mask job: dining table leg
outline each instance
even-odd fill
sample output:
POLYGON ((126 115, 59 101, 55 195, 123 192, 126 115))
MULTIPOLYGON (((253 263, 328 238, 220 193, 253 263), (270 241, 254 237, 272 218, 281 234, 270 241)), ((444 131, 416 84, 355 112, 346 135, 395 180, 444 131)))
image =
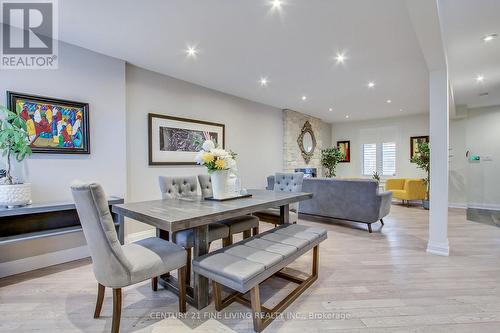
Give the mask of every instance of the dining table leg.
MULTIPOLYGON (((195 306, 199 311, 209 305, 209 282, 207 278, 199 274, 194 273, 193 285, 195 306)), ((194 228, 194 238, 193 259, 203 255, 207 254, 209 249, 209 238, 208 225, 205 225, 194 228)))
POLYGON ((286 224, 290 223, 289 214, 289 204, 284 205, 280 206, 280 224, 286 224))

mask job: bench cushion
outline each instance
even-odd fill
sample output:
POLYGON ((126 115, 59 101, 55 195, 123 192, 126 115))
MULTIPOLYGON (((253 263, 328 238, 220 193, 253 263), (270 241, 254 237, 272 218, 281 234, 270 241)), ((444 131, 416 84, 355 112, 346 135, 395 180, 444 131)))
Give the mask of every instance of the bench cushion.
POLYGON ((282 269, 327 238, 327 232, 320 228, 286 224, 228 247, 223 248, 193 260, 193 270, 198 273, 235 290, 244 293, 282 269))

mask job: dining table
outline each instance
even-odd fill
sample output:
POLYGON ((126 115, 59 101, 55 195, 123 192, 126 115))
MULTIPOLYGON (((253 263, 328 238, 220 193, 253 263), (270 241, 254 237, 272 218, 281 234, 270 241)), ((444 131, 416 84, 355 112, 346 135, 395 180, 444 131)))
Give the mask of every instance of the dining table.
MULTIPOLYGON (((125 203, 112 205, 112 212, 122 218, 129 218, 155 227, 157 231, 157 236, 163 239, 170 240, 170 236, 174 233, 182 230, 193 229, 193 259, 206 254, 209 252, 208 224, 234 217, 253 213, 270 208, 280 208, 280 224, 289 223, 289 208, 290 204, 298 202, 312 198, 312 193, 298 192, 279 192, 256 189, 247 191, 250 196, 229 200, 218 201, 208 200, 200 196, 181 197, 173 199, 167 199, 125 203)), ((209 280, 203 276, 194 273, 192 287, 188 286, 186 296, 188 302, 199 310, 209 305, 209 280)), ((178 282, 171 274, 164 274, 159 279, 159 283, 167 289, 178 294, 178 282)))

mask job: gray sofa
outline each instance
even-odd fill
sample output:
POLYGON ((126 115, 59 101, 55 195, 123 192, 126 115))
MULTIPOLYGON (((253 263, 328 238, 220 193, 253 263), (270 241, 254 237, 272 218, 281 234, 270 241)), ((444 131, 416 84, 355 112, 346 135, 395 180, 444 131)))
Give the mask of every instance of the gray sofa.
MULTIPOLYGON (((303 192, 309 192, 314 194, 313 198, 309 200, 301 202, 299 206, 299 213, 304 214, 338 219, 364 223, 368 225, 368 231, 372 233, 371 224, 379 221, 383 224, 383 218, 389 214, 392 200, 392 192, 383 192, 379 193, 377 181, 365 179, 350 179, 346 180, 326 178, 304 178, 302 189, 303 192)), ((274 189, 274 176, 269 176, 267 189, 274 189)))

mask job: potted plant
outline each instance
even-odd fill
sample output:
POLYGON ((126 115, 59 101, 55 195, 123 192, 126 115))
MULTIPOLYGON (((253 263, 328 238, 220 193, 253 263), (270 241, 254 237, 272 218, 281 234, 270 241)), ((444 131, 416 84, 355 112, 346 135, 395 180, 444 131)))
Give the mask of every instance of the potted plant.
POLYGON ((326 177, 336 177, 336 168, 337 164, 345 158, 344 153, 340 151, 339 147, 332 147, 321 150, 321 162, 322 166, 326 168, 327 172, 326 173, 326 177))
POLYGON ((380 176, 378 172, 376 171, 374 172, 373 173, 372 178, 378 183, 380 183, 380 176))
POLYGON ((198 164, 206 166, 211 178, 212 190, 214 199, 224 199, 231 195, 228 190, 228 185, 229 173, 236 171, 236 155, 233 151, 228 151, 216 146, 212 140, 207 140, 202 144, 202 149, 195 158, 195 160, 198 164))
POLYGON ((22 163, 24 159, 32 153, 30 146, 29 139, 26 130, 26 125, 23 119, 17 114, 0 105, 0 150, 5 161, 6 167, 5 172, 5 176, 0 179, 0 205, 10 207, 27 205, 31 202, 31 184, 25 183, 23 178, 13 175, 13 167, 14 163, 22 163))
POLYGON ((429 191, 430 189, 430 146, 428 142, 419 142, 417 148, 418 146, 418 151, 415 155, 411 160, 412 163, 416 163, 417 167, 425 171, 427 176, 423 181, 426 183, 427 191, 426 200, 423 200, 423 206, 425 209, 429 209, 429 205, 430 195, 429 191))

